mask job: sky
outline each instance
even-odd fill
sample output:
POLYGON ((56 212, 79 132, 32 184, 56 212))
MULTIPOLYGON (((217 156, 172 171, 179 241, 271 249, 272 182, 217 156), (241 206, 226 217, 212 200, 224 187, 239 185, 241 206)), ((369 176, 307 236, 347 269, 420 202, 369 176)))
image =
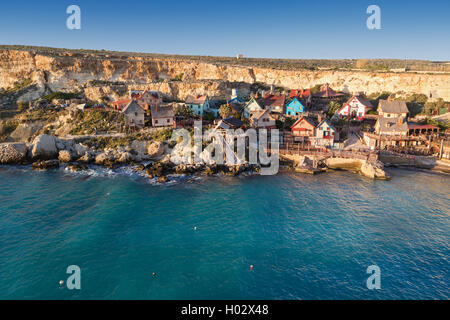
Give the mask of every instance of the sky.
POLYGON ((450 0, 352 0, 270 1, 236 0, 218 1, 214 0, 156 1, 116 0, 102 1, 72 0, 36 1, 22 0, 18 1, 0 1, 0 44, 31 45, 78 49, 98 49, 124 51, 192 55, 235 56, 240 53, 247 57, 309 59, 379 58, 420 59, 439 61, 450 61, 450 0), (69 30, 66 26, 67 15, 66 10, 69 5, 78 5, 81 10, 81 30, 69 30), (381 30, 369 30, 365 24, 369 16, 366 12, 369 5, 378 5, 381 10, 381 30))

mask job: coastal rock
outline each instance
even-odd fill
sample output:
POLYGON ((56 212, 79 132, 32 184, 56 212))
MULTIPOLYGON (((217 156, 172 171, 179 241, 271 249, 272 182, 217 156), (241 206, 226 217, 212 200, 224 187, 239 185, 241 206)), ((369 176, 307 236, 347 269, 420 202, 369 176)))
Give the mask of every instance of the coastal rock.
POLYGON ((77 162, 88 163, 92 162, 93 160, 93 156, 91 152, 84 152, 86 153, 82 155, 82 156, 77 159, 77 162))
POLYGON ((116 158, 117 159, 116 162, 121 163, 126 163, 130 162, 133 158, 132 154, 128 152, 122 152, 118 154, 116 158))
POLYGON ((147 151, 148 154, 150 158, 157 158, 163 155, 164 153, 164 144, 161 142, 154 142, 150 144, 149 145, 147 151))
POLYGON ((82 144, 75 144, 73 147, 74 151, 78 157, 81 157, 85 155, 89 150, 90 149, 86 146, 82 144))
POLYGON ((54 169, 59 168, 60 162, 57 160, 41 160, 34 162, 32 165, 32 169, 35 170, 43 170, 54 169))
POLYGON ((206 165, 205 168, 204 173, 207 175, 213 175, 218 173, 218 169, 217 165, 206 165))
POLYGON ((383 168, 383 165, 380 163, 373 164, 366 161, 361 165, 361 173, 365 176, 374 179, 384 180, 389 179, 389 177, 386 173, 383 168))
POLYGON ((147 141, 143 141, 135 140, 131 143, 130 147, 133 152, 135 155, 136 160, 148 159, 147 149, 148 147, 148 143, 147 141))
POLYGON ((34 140, 31 154, 33 159, 47 160, 56 158, 58 155, 58 151, 56 145, 55 139, 53 136, 45 135, 46 134, 36 137, 34 140))
POLYGON ((1 144, 0 145, 0 163, 3 164, 16 164, 21 162, 25 160, 26 158, 28 149, 26 144, 24 143, 3 143, 1 144))
POLYGON ((160 183, 165 183, 169 181, 169 178, 166 176, 160 176, 162 177, 158 177, 157 182, 160 183))
POLYGON ((72 164, 68 164, 65 169, 65 170, 73 172, 78 172, 82 171, 87 170, 87 166, 85 164, 79 163, 74 163, 72 164))
POLYGON ((63 150, 59 151, 58 159, 59 159, 61 163, 66 163, 72 161, 72 156, 70 152, 66 150, 63 150))
POLYGON ((102 165, 106 163, 107 162, 112 162, 114 160, 111 155, 105 152, 103 152, 99 154, 95 157, 95 163, 98 165, 102 165))

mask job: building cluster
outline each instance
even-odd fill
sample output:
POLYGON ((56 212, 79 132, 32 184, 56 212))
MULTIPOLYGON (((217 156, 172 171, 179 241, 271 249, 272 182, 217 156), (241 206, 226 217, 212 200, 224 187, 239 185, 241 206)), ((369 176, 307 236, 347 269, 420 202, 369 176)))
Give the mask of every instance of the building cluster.
POLYGON ((241 97, 237 89, 232 89, 231 94, 227 100, 217 100, 207 94, 195 95, 188 95, 181 106, 187 112, 183 115, 177 117, 173 106, 163 102, 162 96, 159 92, 146 90, 130 90, 128 99, 119 100, 112 103, 113 110, 124 113, 125 122, 128 127, 142 128, 146 126, 159 127, 173 127, 191 125, 194 121, 186 121, 186 117, 201 119, 216 119, 214 124, 223 129, 251 128, 271 130, 277 128, 277 124, 285 122, 290 118, 290 130, 288 134, 294 144, 307 147, 320 147, 333 148, 340 147, 342 142, 340 138, 349 138, 341 132, 346 129, 341 120, 352 121, 353 126, 357 123, 369 124, 369 129, 365 125, 364 130, 360 130, 360 139, 368 147, 372 149, 384 149, 388 147, 413 147, 423 144, 423 135, 437 133, 440 128, 430 125, 422 125, 409 121, 409 111, 405 102, 401 101, 380 100, 376 109, 363 93, 357 94, 344 101, 345 94, 337 92, 326 83, 315 93, 310 89, 293 89, 285 93, 277 92, 272 88, 267 92, 260 90, 247 98, 241 97), (331 118, 327 118, 325 113, 333 101, 338 102, 340 106, 331 118), (226 107, 227 112, 222 111, 222 107, 226 107))

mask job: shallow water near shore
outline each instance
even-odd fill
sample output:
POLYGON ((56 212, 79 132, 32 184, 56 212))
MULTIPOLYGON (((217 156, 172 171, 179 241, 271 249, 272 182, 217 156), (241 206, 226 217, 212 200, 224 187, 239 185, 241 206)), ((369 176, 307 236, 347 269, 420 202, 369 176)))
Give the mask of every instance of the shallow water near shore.
POLYGON ((0 299, 450 299, 450 180, 448 175, 403 169, 388 169, 392 181, 375 181, 347 172, 335 172, 313 176, 294 173, 282 173, 276 176, 224 177, 203 177, 190 184, 181 179, 168 184, 156 185, 127 169, 106 171, 92 169, 87 173, 74 174, 63 171, 35 172, 26 167, 3 167, 0 171, 0 299), (69 290, 59 285, 59 280, 67 280, 66 267, 77 264, 81 269, 81 290, 69 290), (366 289, 367 267, 375 264, 381 268, 381 290, 373 291, 366 289))

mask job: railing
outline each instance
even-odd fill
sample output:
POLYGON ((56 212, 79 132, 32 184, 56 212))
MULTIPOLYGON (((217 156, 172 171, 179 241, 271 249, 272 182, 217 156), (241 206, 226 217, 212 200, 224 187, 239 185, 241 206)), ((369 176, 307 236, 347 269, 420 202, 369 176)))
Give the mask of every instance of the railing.
POLYGON ((364 150, 354 150, 350 151, 342 150, 335 150, 323 148, 322 149, 310 148, 289 148, 289 146, 280 146, 279 154, 290 155, 316 156, 323 157, 348 158, 355 159, 366 160, 374 162, 378 159, 378 153, 376 152, 364 150))

